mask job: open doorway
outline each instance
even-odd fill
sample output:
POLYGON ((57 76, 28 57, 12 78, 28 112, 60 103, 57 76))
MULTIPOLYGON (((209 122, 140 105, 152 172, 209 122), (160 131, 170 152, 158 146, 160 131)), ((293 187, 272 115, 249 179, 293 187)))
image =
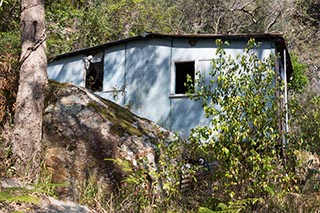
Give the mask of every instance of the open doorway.
POLYGON ((100 52, 95 54, 91 54, 83 58, 84 62, 85 72, 85 87, 95 92, 98 91, 103 91, 103 81, 104 69, 103 56, 104 56, 103 52, 100 52))

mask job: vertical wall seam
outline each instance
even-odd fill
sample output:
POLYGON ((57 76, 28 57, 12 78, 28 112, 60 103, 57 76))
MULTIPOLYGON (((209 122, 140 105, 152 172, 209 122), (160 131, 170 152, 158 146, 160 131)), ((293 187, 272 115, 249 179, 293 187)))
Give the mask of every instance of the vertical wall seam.
POLYGON ((169 68, 170 80, 169 85, 170 89, 169 87, 169 93, 168 95, 170 107, 169 105, 169 129, 172 130, 172 120, 173 122, 172 115, 172 99, 170 98, 171 90, 171 85, 172 87, 171 83, 172 79, 171 80, 172 74, 172 60, 173 44, 173 40, 171 37, 170 41, 171 45, 170 43, 170 51, 169 68))
POLYGON ((123 96, 123 105, 124 107, 126 103, 127 87, 126 83, 127 81, 126 82, 127 75, 126 77, 127 71, 127 53, 128 55, 127 50, 128 44, 126 41, 125 46, 125 50, 124 65, 124 74, 123 74, 124 76, 123 85, 124 83, 123 87, 124 85, 123 96))

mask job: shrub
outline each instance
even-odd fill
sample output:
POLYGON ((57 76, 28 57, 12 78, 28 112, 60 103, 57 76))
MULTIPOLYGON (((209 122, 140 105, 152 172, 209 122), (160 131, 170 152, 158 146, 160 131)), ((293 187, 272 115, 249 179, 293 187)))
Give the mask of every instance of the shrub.
MULTIPOLYGON (((288 189, 293 176, 288 159, 294 159, 293 153, 290 146, 285 147, 284 134, 279 125, 283 120, 284 112, 281 107, 281 91, 275 89, 281 88, 282 83, 280 78, 274 69, 274 61, 277 56, 271 55, 261 61, 255 51, 257 44, 254 39, 249 39, 247 47, 243 53, 235 58, 228 56, 222 47, 225 43, 220 40, 216 41, 218 47, 216 52, 217 58, 212 60, 212 70, 209 77, 199 74, 200 78, 195 82, 196 96, 192 96, 194 100, 201 101, 206 115, 210 120, 210 125, 194 128, 189 138, 190 142, 212 162, 219 161, 219 168, 212 173, 212 193, 216 204, 220 202, 227 204, 231 202, 239 201, 247 203, 251 199, 255 200, 259 198, 266 199, 288 189)), ((251 202, 251 209, 257 206, 257 202, 251 202)), ((214 209, 216 206, 208 206, 214 209)), ((188 86, 192 87, 189 81, 188 86)), ((250 205, 246 205, 247 209, 250 205)))

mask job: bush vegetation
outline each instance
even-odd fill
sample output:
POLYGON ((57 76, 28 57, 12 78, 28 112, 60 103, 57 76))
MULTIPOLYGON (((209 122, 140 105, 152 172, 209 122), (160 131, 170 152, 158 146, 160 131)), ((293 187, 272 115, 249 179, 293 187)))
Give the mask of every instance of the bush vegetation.
MULTIPOLYGON (((320 187, 318 181, 319 167, 314 163, 320 159, 305 150, 315 151, 316 146, 311 146, 314 141, 304 141, 304 136, 299 134, 286 134, 279 127, 279 122, 283 122, 285 111, 278 110, 282 96, 276 94, 274 84, 283 84, 273 69, 276 56, 272 55, 268 59, 260 60, 254 51, 258 44, 253 40, 249 40, 247 49, 235 58, 226 55, 223 46, 227 44, 217 39, 217 58, 212 60, 212 70, 209 77, 200 75, 194 86, 191 82, 187 83, 191 91, 196 91, 197 95, 190 96, 197 101, 201 101, 203 108, 211 122, 209 126, 198 127, 193 129, 187 141, 178 140, 161 144, 157 147, 158 163, 158 171, 130 169, 130 173, 124 181, 124 186, 117 195, 100 203, 107 211, 122 212, 228 212, 312 212, 320 210, 318 203, 320 187), (148 174, 155 177, 151 183, 148 174), (309 196, 313 196, 313 200, 309 200, 309 196)), ((319 124, 316 120, 310 128, 319 128, 319 124)), ((314 117, 319 114, 308 110, 314 117)), ((141 165, 145 165, 145 159, 141 159, 141 165)), ((310 118, 306 116, 304 122, 310 118)), ((128 164, 125 168, 132 168, 128 164)))
MULTIPOLYGON (((270 86, 275 77, 270 70, 273 58, 260 62, 254 54, 255 42, 251 41, 244 55, 234 59, 228 58, 222 47, 223 43, 219 40, 218 58, 213 61, 212 75, 216 81, 209 87, 204 87, 203 82, 211 79, 202 78, 197 82, 203 107, 211 121, 211 126, 195 128, 187 142, 178 140, 168 144, 164 143, 158 147, 159 171, 153 176, 158 177, 151 185, 145 171, 135 170, 124 182, 125 187, 117 194, 106 198, 96 185, 88 183, 81 191, 81 202, 107 212, 214 212, 219 211, 240 212, 264 211, 273 212, 314 212, 320 210, 319 164, 320 118, 319 106, 320 102, 318 76, 320 66, 318 45, 320 38, 319 2, 315 0, 278 1, 256 0, 248 6, 244 0, 230 1, 198 1, 186 0, 169 1, 135 0, 125 1, 73 0, 69 2, 61 1, 46 1, 46 13, 48 25, 48 57, 61 53, 151 31, 174 33, 236 33, 280 31, 284 33, 291 53, 294 71, 290 84, 290 134, 285 136, 288 143, 283 143, 283 134, 275 124, 282 119, 281 113, 275 114, 278 103, 270 86), (181 177, 189 180, 185 188, 181 189, 181 177), (248 75, 244 72, 236 73, 244 68, 249 69, 252 75, 248 75), (241 61, 241 68, 236 65, 235 60, 241 61), (203 157, 205 161, 200 163, 198 157, 203 157), (259 66, 249 64, 253 61, 259 66)), ((20 49, 19 28, 19 5, 17 0, 1 0, 0 13, 0 118, 1 134, 5 124, 11 125, 18 82, 19 54, 20 49)), ((13 172, 10 161, 11 151, 4 139, 0 137, 0 177, 12 176, 13 172)), ((1 199, 9 201, 15 192, 0 192, 1 199)), ((51 194, 52 188, 41 190, 51 194)), ((45 182, 48 177, 44 177, 40 181, 45 182)))

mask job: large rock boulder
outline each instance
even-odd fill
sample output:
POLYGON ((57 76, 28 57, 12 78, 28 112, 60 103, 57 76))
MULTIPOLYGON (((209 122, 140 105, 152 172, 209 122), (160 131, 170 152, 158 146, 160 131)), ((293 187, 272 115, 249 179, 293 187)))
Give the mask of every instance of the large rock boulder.
POLYGON ((7 178, 0 178, 0 190, 1 194, 0 211, 2 213, 22 212, 26 212, 41 213, 87 213, 100 212, 98 211, 92 210, 85 206, 75 203, 71 201, 64 201, 58 200, 54 198, 43 194, 35 196, 35 195, 31 193, 25 194, 28 190, 33 191, 37 191, 34 186, 26 184, 22 182, 17 179, 7 178), (8 202, 3 202, 5 200, 8 202))
POLYGON ((69 200, 78 201, 82 190, 88 184, 93 184, 99 186, 99 190, 106 192, 113 192, 120 188, 121 182, 126 174, 122 167, 117 163, 115 159, 120 159, 128 161, 133 167, 138 165, 139 159, 146 159, 148 169, 156 170, 156 156, 154 150, 157 144, 173 139, 173 134, 165 129, 148 120, 139 117, 122 107, 110 101, 104 100, 83 88, 68 84, 62 84, 55 82, 51 82, 44 115, 43 132, 43 142, 44 146, 43 153, 45 167, 52 177, 52 183, 68 183, 70 187, 59 187, 57 190, 60 196, 69 200))

